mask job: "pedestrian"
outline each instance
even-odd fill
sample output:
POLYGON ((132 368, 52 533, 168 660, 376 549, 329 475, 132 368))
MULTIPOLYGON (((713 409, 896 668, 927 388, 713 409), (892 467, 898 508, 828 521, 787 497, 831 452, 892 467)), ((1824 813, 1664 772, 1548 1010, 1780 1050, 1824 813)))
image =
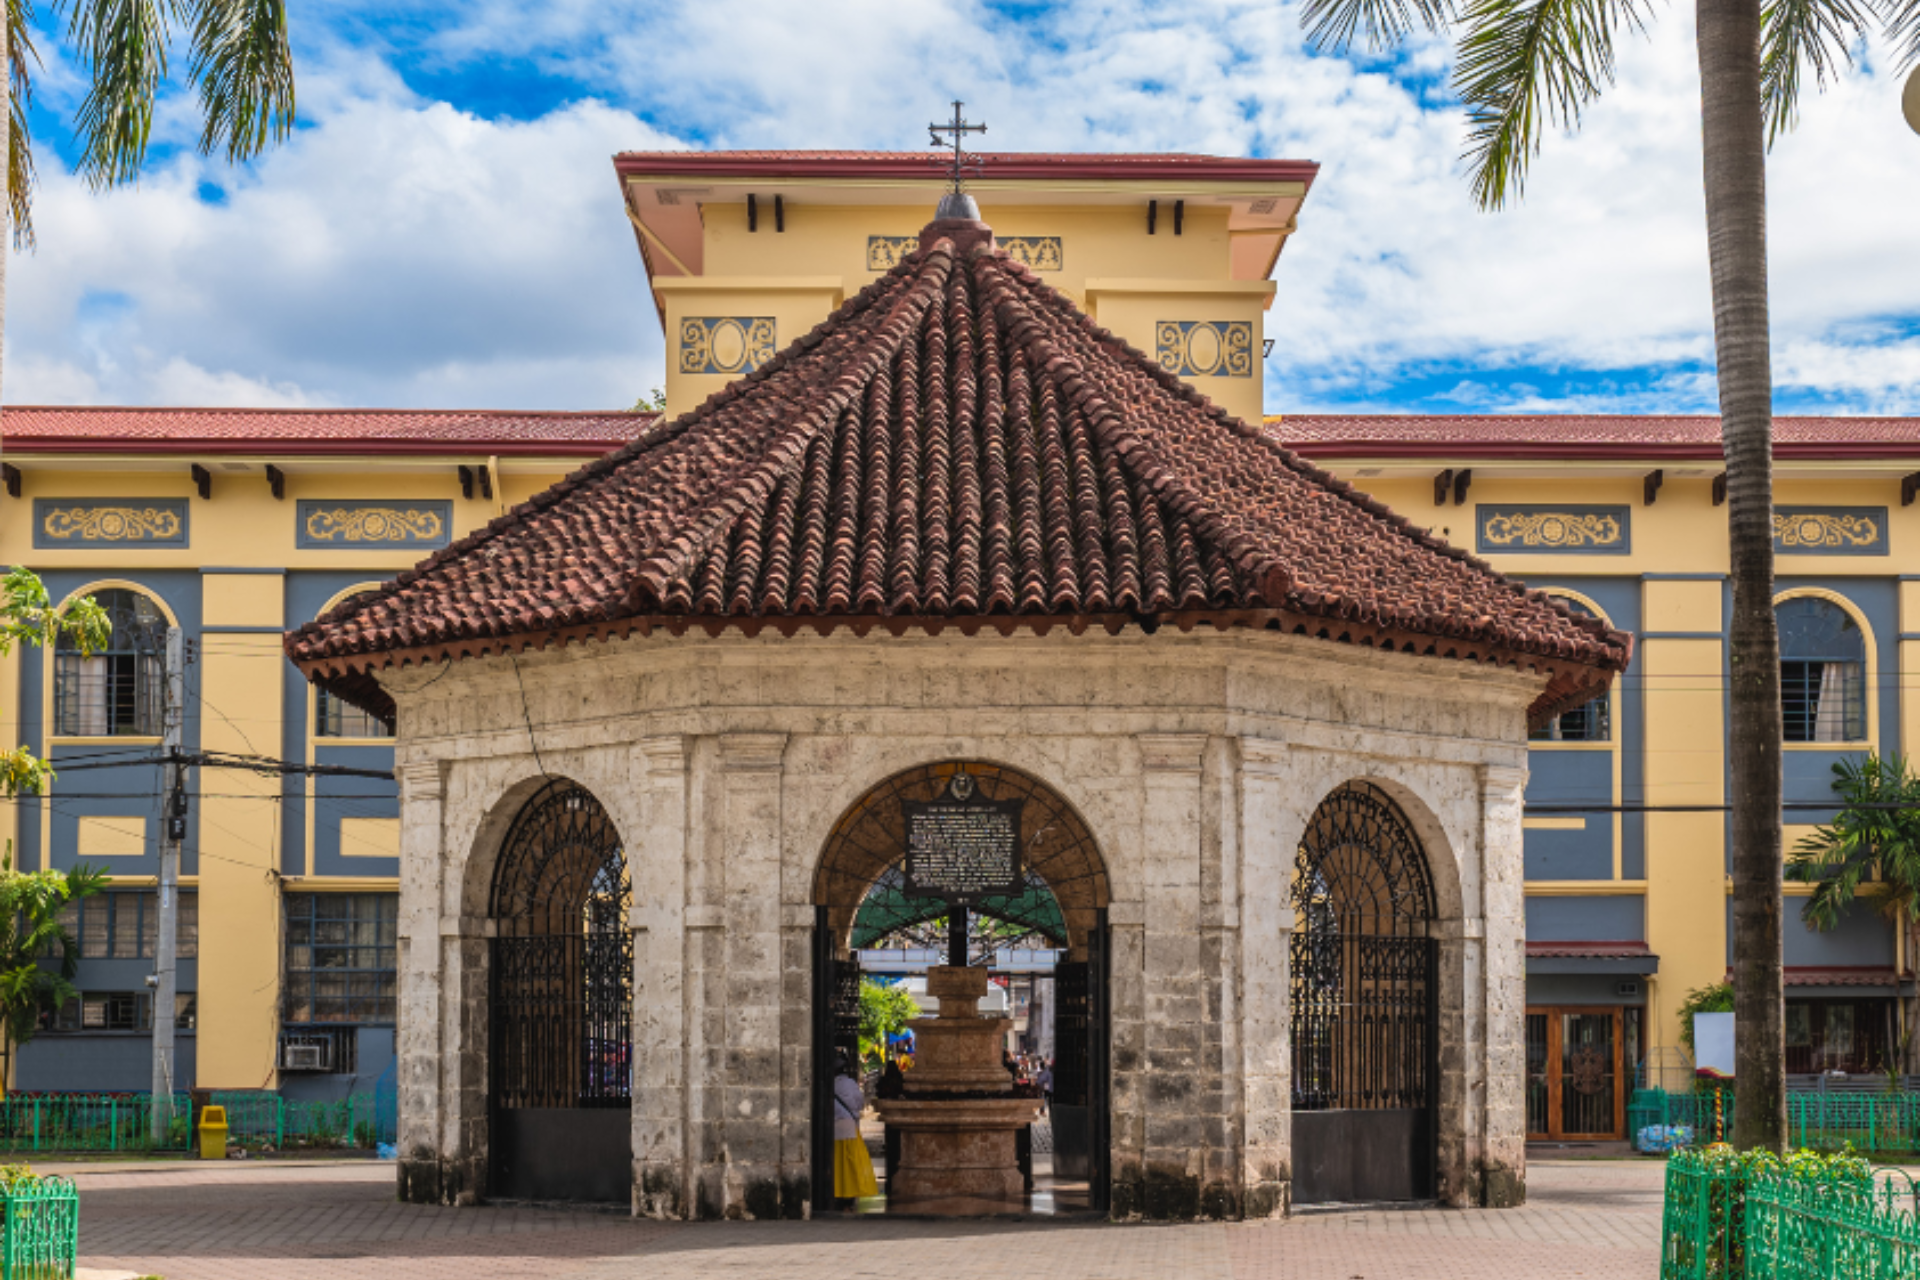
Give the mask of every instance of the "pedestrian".
POLYGON ((865 1099, 852 1057, 842 1053, 834 1086, 834 1195, 837 1208, 851 1208, 858 1197, 878 1195, 879 1191, 869 1154, 860 1132, 860 1120, 865 1108, 865 1099))
POLYGON ((1053 1078, 1052 1059, 1046 1059, 1042 1064, 1038 1074, 1038 1081, 1045 1104, 1045 1110, 1050 1115, 1053 1090, 1053 1078))
POLYGON ((904 1072, 897 1058, 888 1060, 883 1070, 877 1089, 877 1096, 884 1100, 898 1099, 904 1096, 904 1072))

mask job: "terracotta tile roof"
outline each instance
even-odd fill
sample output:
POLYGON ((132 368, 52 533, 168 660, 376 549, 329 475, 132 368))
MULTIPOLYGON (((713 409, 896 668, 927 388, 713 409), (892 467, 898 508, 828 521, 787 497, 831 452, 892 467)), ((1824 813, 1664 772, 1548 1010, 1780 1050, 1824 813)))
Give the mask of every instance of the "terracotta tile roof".
MULTIPOLYGON (((922 178, 938 182, 941 176, 933 162, 941 157, 931 149, 923 151, 665 151, 620 153, 614 158, 617 173, 634 176, 741 176, 775 178, 922 178)), ((1074 177, 1195 181, 1312 182, 1320 166, 1310 161, 1168 153, 973 153, 982 161, 986 175, 998 179, 1056 179, 1074 177)))
POLYGON ((632 440, 653 424, 658 414, 433 410, 302 410, 9 406, 0 411, 0 446, 10 453, 321 454, 450 454, 598 456, 632 440))
POLYGON ((1503 576, 1289 453, 1123 343, 999 251, 982 223, 937 221, 922 234, 922 248, 768 363, 677 421, 664 423, 371 594, 288 636, 288 654, 330 689, 384 715, 391 706, 369 675, 381 667, 665 628, 817 630, 1034 628, 1247 626, 1524 668, 1543 678, 1535 719, 1594 697, 1627 662, 1632 641, 1503 576))
MULTIPOLYGON (((1721 460, 1720 421, 1717 416, 1599 415, 1515 415, 1407 416, 1385 415, 1285 415, 1266 419, 1267 430, 1282 444, 1318 459, 1394 457, 1552 459, 1620 457, 1647 460, 1721 460)), ((1920 457, 1920 417, 1801 417, 1783 416, 1774 418, 1775 456, 1784 459, 1825 460, 1920 457)))
POLYGON ((1645 941, 1537 941, 1529 939, 1525 944, 1527 956, 1537 958, 1626 959, 1652 956, 1649 946, 1645 941))

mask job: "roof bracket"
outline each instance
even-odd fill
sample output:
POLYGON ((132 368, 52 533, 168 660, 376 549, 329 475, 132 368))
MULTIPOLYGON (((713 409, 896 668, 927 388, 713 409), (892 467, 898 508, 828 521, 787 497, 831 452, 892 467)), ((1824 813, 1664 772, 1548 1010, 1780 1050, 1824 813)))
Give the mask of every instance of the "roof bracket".
POLYGON ((1712 488, 1712 504, 1717 507, 1725 504, 1727 497, 1727 489, 1728 483, 1726 473, 1723 472, 1714 477, 1712 488))
POLYGON ((746 199, 748 229, 750 233, 757 232, 758 211, 756 195, 749 193, 746 199))
POLYGON ((1664 482, 1664 469, 1656 469, 1645 476, 1643 486, 1643 505, 1650 506, 1655 504, 1657 494, 1664 482))
POLYGON ((472 467, 465 465, 459 465, 457 470, 463 498, 471 500, 474 496, 475 480, 472 467))
POLYGON ((0 478, 3 478, 6 492, 10 497, 19 498, 22 493, 22 473, 19 468, 9 463, 0 463, 0 478))
POLYGON ((1913 505, 1917 493, 1920 493, 1920 471, 1908 475, 1901 480, 1901 505, 1904 507, 1913 505))
POLYGON ((1449 494, 1454 472, 1449 468, 1437 474, 1434 479, 1434 506, 1445 506, 1449 494))
POLYGON ((489 467, 482 465, 475 468, 476 474, 482 497, 489 500, 493 499, 494 495, 493 485, 489 467))
POLYGON ((211 474, 203 465, 195 463, 191 465, 191 474, 199 496, 204 500, 210 500, 211 494, 211 474))
POLYGON ((1147 213, 1147 235, 1156 235, 1157 213, 1157 200, 1150 200, 1147 213))
POLYGON ((776 233, 784 233, 784 204, 782 195, 776 194, 774 198, 775 229, 776 233))
POLYGON ((1469 469, 1465 469, 1458 472, 1454 479, 1453 491, 1454 505, 1458 506, 1464 505, 1471 482, 1473 472, 1469 469))
POLYGON ((268 463, 265 468, 266 477, 269 483, 272 496, 277 500, 284 500, 286 479, 285 474, 277 467, 268 463))
POLYGON ((1179 236, 1183 235, 1184 199, 1174 201, 1174 235, 1179 236))

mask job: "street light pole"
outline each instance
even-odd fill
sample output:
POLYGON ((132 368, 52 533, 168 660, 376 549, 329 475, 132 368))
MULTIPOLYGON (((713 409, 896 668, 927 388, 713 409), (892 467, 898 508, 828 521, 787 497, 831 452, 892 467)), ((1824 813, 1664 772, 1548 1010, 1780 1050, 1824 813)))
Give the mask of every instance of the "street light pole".
POLYGON ((166 757, 167 783, 164 796, 160 852, 158 920, 159 928, 154 957, 152 1034, 153 1038, 151 1135, 156 1147, 164 1147, 173 1113, 177 975, 178 876, 188 808, 182 750, 185 700, 184 636, 181 629, 175 626, 166 632, 166 691, 163 726, 163 749, 166 757))

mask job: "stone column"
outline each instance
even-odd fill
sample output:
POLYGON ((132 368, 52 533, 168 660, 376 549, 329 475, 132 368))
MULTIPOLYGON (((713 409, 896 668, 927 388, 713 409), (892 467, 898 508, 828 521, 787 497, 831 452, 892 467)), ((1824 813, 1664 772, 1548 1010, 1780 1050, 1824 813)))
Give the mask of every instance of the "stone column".
POLYGON ((1244 1138, 1239 1164, 1243 1216, 1250 1218, 1282 1217, 1290 1208, 1291 1166, 1291 1043, 1290 941, 1294 922, 1292 883, 1296 845, 1282 838, 1287 807, 1285 789, 1286 744, 1245 737, 1239 743, 1241 764, 1240 809, 1241 888, 1239 933, 1240 983, 1241 1100, 1244 1138))
POLYGON ((1202 756, 1208 740, 1206 734, 1144 734, 1139 736, 1143 770, 1141 845, 1144 921, 1141 967, 1144 1059, 1136 1065, 1146 1076, 1133 1098, 1143 1108, 1142 1180, 1128 1189, 1126 1204, 1116 1177, 1115 1212, 1161 1219, 1230 1216, 1238 1210, 1237 1164, 1227 1137, 1238 1105, 1224 1097, 1223 1064, 1222 969, 1217 930, 1211 957, 1203 945, 1203 866, 1208 854, 1202 820, 1202 756))
POLYGON ((781 800, 784 733, 729 733, 720 736, 722 830, 724 843, 723 1016, 716 1025, 712 1005, 707 1006, 709 1062, 720 1049, 724 1082, 716 1121, 725 1159, 718 1209, 727 1217, 772 1218, 782 1216, 782 1037, 781 800))
POLYGON ((449 1203, 445 1162, 454 1152, 446 1139, 457 1134, 457 1098, 448 1096, 443 1053, 443 1008, 454 1002, 442 938, 443 818, 445 786, 441 761, 411 760, 396 768, 402 803, 398 921, 398 1014, 396 1030, 399 1198, 412 1203, 449 1203))
POLYGON ((1468 1089, 1482 1088, 1485 1105, 1475 1124, 1474 1107, 1469 1107, 1468 1159, 1479 1174, 1479 1202, 1486 1207, 1513 1207, 1525 1202, 1525 911, 1522 816, 1527 769, 1517 764, 1482 767, 1482 841, 1479 918, 1472 916, 1473 895, 1465 894, 1469 914, 1461 923, 1461 949, 1468 990, 1481 993, 1485 1018, 1477 1029, 1468 1019, 1468 1089))
POLYGON ((687 1024, 683 975, 686 962, 687 742, 680 734, 642 739, 638 749, 646 763, 642 808, 644 825, 630 840, 631 924, 634 931, 634 967, 632 1141, 635 1214, 664 1219, 689 1217, 694 1197, 687 1143, 687 1024))

